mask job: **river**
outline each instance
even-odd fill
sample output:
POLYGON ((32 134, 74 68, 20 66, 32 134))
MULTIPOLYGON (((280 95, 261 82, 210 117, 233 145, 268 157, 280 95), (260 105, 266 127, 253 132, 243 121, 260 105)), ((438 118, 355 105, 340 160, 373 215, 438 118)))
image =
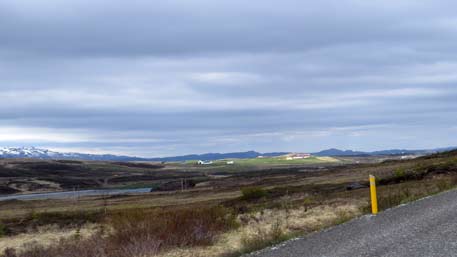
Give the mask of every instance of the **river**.
POLYGON ((0 196, 0 201, 11 200, 33 200, 56 199, 60 199, 75 198, 85 196, 113 195, 134 194, 147 193, 151 191, 151 188, 137 188, 135 189, 98 189, 90 190, 70 191, 54 192, 44 193, 22 194, 14 195, 0 196))

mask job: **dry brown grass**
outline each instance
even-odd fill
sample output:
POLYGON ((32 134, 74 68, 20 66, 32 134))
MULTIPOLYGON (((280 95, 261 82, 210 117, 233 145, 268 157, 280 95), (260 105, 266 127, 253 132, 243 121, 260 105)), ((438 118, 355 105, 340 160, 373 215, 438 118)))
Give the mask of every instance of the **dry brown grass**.
POLYGON ((110 217, 108 224, 110 232, 98 232, 86 238, 77 233, 72 237, 61 237, 57 243, 48 245, 39 243, 29 244, 23 244, 20 252, 12 248, 6 248, 2 257, 59 257, 63 256, 92 257, 140 257, 153 256, 165 251, 175 248, 202 246, 207 246, 213 244, 219 234, 234 228, 237 224, 233 215, 224 208, 220 207, 208 207, 196 209, 176 209, 171 211, 145 210, 129 210, 110 217))
POLYGON ((23 233, 15 236, 0 238, 0 252, 4 252, 6 248, 23 249, 28 245, 32 245, 49 246, 63 239, 73 237, 79 234, 80 238, 86 238, 92 235, 96 231, 97 225, 92 224, 88 224, 78 229, 77 228, 71 229, 61 229, 56 226, 47 226, 41 227, 35 231, 31 231, 27 233, 23 233))
POLYGON ((81 238, 75 239, 76 230, 63 231, 49 230, 44 233, 38 233, 8 238, 3 245, 2 250, 9 248, 22 249, 16 253, 11 252, 3 257, 48 257, 59 256, 70 251, 79 257, 93 256, 106 257, 201 257, 233 256, 259 249, 272 244, 277 243, 298 234, 314 231, 337 223, 341 218, 341 213, 348 217, 359 215, 359 202, 351 202, 343 201, 339 204, 326 205, 310 208, 303 206, 291 209, 269 209, 253 213, 237 215, 237 223, 229 217, 226 209, 217 208, 212 211, 205 209, 193 211, 148 212, 142 211, 126 212, 112 217, 109 223, 113 232, 108 235, 95 234, 95 227, 88 227, 81 230, 81 238), (237 229, 235 224, 242 224, 237 229), (60 241, 58 244, 51 244, 60 241))
MULTIPOLYGON (((240 225, 236 230, 224 223, 210 225, 210 233, 201 232, 195 233, 195 228, 201 227, 201 218, 206 211, 183 215, 176 213, 176 209, 172 209, 159 215, 147 212, 128 211, 112 219, 110 225, 119 233, 114 232, 110 237, 112 245, 103 251, 98 248, 96 252, 84 253, 79 253, 78 257, 91 256, 83 254, 96 254, 100 257, 118 257, 121 252, 123 257, 210 257, 235 256, 271 245, 295 236, 304 234, 344 222, 363 213, 362 207, 367 206, 368 195, 366 189, 361 190, 337 192, 318 198, 300 194, 282 196, 279 200, 283 203, 280 208, 271 208, 237 215, 237 220, 240 225), (296 203, 299 195, 302 199, 296 203), (122 250, 116 247, 123 245, 122 250), (169 234, 178 235, 174 237, 169 234)), ((446 177, 432 180, 416 181, 393 185, 385 186, 379 188, 380 197, 392 195, 399 193, 405 194, 404 188, 414 188, 409 192, 415 197, 452 188, 454 181, 446 177)), ((57 255, 49 255, 49 248, 29 247, 29 251, 36 255, 4 255, 8 257, 42 257, 38 253, 46 250, 49 256, 59 256, 63 248, 52 248, 57 255)), ((81 240, 76 243, 82 245, 77 247, 71 242, 65 241, 59 245, 73 251, 79 247, 87 247, 97 241, 99 246, 104 240, 98 237, 89 242, 81 240)), ((217 220, 221 213, 208 217, 204 220, 217 220)))
POLYGON ((212 246, 203 247, 176 249, 159 256, 162 257, 208 257, 237 256, 241 254, 254 251, 285 240, 289 238, 325 228, 340 223, 342 219, 346 220, 361 215, 360 207, 366 202, 360 201, 347 202, 346 200, 330 205, 324 205, 309 209, 304 206, 297 208, 287 210, 283 209, 270 209, 248 214, 239 215, 238 219, 241 225, 238 229, 222 234, 212 246))

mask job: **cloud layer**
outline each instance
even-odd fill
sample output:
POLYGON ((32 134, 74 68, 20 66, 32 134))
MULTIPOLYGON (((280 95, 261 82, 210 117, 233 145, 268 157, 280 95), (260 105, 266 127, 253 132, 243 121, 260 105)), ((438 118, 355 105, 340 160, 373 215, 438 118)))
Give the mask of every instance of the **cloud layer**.
POLYGON ((60 1, 56 0, 22 1, 5 0, 0 6, 0 145, 34 145, 56 149, 129 154, 144 156, 158 156, 216 151, 220 152, 246 150, 271 151, 311 151, 331 147, 371 150, 386 148, 423 148, 456 145, 457 79, 457 45, 457 20, 455 16, 456 3, 452 1, 368 1, 352 0, 311 2, 291 0, 281 1, 213 1, 203 0, 181 1, 106 1, 60 1))

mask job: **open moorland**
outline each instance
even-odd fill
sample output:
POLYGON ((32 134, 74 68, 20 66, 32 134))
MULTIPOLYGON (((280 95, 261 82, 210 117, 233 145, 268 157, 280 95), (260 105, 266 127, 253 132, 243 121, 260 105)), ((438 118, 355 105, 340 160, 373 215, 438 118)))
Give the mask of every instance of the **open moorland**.
POLYGON ((12 200, 0 201, 0 249, 5 257, 52 256, 119 256, 130 257, 163 256, 237 256, 274 244, 295 236, 304 235, 351 219, 369 212, 368 174, 377 176, 380 210, 453 188, 457 183, 457 151, 403 160, 398 157, 319 158, 295 160, 235 160, 230 166, 226 160, 207 165, 198 165, 194 162, 178 163, 135 163, 32 160, 5 159, 0 161, 0 185, 3 194, 18 194, 79 189, 151 187, 153 192, 142 194, 104 195, 58 199, 24 200, 12 200))
POLYGON ((192 188, 196 184, 203 185, 203 182, 209 182, 218 177, 243 175, 247 172, 269 169, 282 171, 290 168, 294 169, 322 164, 328 165, 339 164, 349 161, 326 157, 312 157, 307 159, 289 160, 282 158, 268 158, 225 160, 215 161, 209 165, 198 165, 197 161, 177 162, 173 163, 127 162, 89 161, 65 160, 6 159, 0 160, 0 195, 79 190, 88 189, 133 188, 149 187, 156 188, 171 182, 179 182, 182 178, 192 182, 192 188), (233 161, 229 166, 227 161, 233 161))

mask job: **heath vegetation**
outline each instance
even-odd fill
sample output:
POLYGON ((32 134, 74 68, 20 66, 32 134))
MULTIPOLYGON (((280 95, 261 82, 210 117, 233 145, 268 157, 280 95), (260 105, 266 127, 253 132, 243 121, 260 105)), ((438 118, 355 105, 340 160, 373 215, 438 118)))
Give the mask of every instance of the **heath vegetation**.
MULTIPOLYGON (((141 257, 156 256, 197 257, 201 256, 216 257, 239 256, 294 237, 346 222, 353 218, 369 212, 369 195, 366 181, 370 173, 378 178, 378 197, 381 210, 454 188, 457 184, 457 151, 407 160, 402 160, 333 166, 322 168, 304 166, 271 168, 229 173, 208 173, 206 179, 199 182, 195 188, 170 192, 159 192, 142 195, 130 195, 111 197, 89 197, 73 200, 6 201, 0 203, 0 241, 1 257, 59 257, 64 256, 93 257, 141 257)), ((131 165, 115 164, 131 169, 149 169, 148 165, 131 165)))

